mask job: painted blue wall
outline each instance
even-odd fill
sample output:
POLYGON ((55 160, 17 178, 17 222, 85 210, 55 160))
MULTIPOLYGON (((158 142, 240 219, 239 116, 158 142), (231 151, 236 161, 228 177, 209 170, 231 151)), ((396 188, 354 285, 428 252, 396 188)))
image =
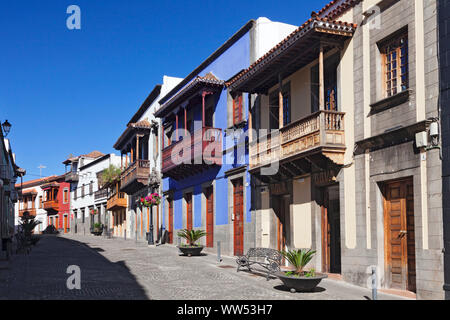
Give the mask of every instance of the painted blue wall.
MULTIPOLYGON (((201 174, 191 176, 186 179, 177 181, 170 178, 163 179, 163 191, 168 191, 170 190, 174 192, 174 228, 179 229, 183 228, 182 216, 183 210, 183 191, 189 188, 193 188, 194 209, 193 216, 193 220, 194 227, 201 227, 202 184, 208 182, 215 181, 216 225, 224 225, 228 224, 228 210, 229 206, 228 191, 228 180, 225 176, 225 172, 233 168, 240 166, 235 158, 235 163, 229 164, 224 157, 222 167, 213 167, 201 174)), ((207 67, 197 75, 204 76, 211 71, 218 79, 224 80, 228 80, 240 71, 248 67, 250 59, 250 38, 249 33, 246 33, 227 50, 207 67)), ((215 113, 215 127, 222 129, 223 134, 227 128, 227 91, 225 88, 221 93, 216 106, 215 113)), ((251 223, 251 195, 250 186, 246 187, 247 194, 246 209, 246 221, 251 223)), ((201 122, 202 116, 201 105, 194 107, 194 119, 201 122)), ((248 103, 244 103, 246 108, 244 111, 245 117, 248 113, 248 103)), ((165 206, 163 206, 163 223, 166 224, 165 217, 165 206)), ((223 150, 226 150, 226 140, 224 137, 223 142, 223 150)), ((179 128, 183 128, 183 124, 179 122, 179 128)), ((247 172, 247 182, 251 181, 247 172)), ((244 101, 247 101, 247 95, 244 95, 244 101)), ((248 153, 245 157, 248 164, 248 153)))

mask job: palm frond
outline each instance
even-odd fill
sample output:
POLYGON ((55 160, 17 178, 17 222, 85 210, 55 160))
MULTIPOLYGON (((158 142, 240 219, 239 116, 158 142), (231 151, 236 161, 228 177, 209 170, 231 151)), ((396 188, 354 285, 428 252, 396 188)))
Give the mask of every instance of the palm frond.
POLYGON ((179 237, 185 239, 189 245, 194 246, 198 240, 205 236, 206 236, 206 232, 202 230, 194 230, 182 229, 184 230, 180 230, 177 234, 179 237))

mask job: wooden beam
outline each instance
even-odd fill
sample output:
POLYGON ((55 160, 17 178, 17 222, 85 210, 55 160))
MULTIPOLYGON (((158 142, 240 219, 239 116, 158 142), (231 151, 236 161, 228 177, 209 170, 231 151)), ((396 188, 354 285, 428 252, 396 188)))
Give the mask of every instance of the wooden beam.
POLYGON ((284 124, 283 117, 283 94, 282 89, 283 91, 282 84, 282 77, 280 72, 278 75, 279 93, 279 129, 282 129, 284 124))
POLYGON ((325 110, 325 102, 324 81, 324 48, 322 44, 320 44, 319 61, 319 109, 321 110, 325 110))

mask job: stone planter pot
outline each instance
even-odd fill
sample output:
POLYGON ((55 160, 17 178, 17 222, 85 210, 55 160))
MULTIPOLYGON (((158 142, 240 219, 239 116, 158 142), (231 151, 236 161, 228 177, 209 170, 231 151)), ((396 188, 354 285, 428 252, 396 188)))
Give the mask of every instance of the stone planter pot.
POLYGON ((315 277, 298 277, 286 275, 284 272, 277 272, 275 275, 281 280, 286 287, 290 289, 291 292, 311 292, 317 287, 321 280, 328 277, 327 275, 323 274, 317 273, 315 277))
POLYGON ((186 256, 199 256, 204 247, 202 246, 188 246, 184 247, 182 246, 178 246, 178 249, 186 256))
POLYGON ((103 232, 103 230, 101 229, 95 229, 92 231, 92 235, 93 234, 96 236, 101 236, 103 232))

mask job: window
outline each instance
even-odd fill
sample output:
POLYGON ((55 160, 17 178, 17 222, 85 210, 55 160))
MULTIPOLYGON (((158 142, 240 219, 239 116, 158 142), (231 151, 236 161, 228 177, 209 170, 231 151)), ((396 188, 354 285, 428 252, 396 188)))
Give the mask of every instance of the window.
POLYGON ((63 192, 63 203, 68 203, 69 201, 69 191, 66 187, 63 192))
POLYGON ((81 188, 81 197, 83 198, 85 195, 85 185, 83 184, 81 188))
POLYGON ((243 98, 242 94, 240 94, 234 98, 233 99, 233 125, 236 125, 242 122, 243 118, 243 98))
POLYGON ((43 196, 41 196, 43 195, 39 196, 39 208, 41 209, 43 206, 43 196))
POLYGON ((78 194, 77 190, 79 189, 75 188, 74 189, 74 199, 76 200, 78 196, 78 194))
POLYGON ((93 193, 93 183, 92 180, 89 186, 89 194, 92 195, 93 193))
POLYGON ((408 33, 404 31, 402 33, 384 42, 380 47, 380 52, 382 56, 383 80, 384 96, 385 98, 393 96, 408 89, 409 88, 408 55, 408 33))

